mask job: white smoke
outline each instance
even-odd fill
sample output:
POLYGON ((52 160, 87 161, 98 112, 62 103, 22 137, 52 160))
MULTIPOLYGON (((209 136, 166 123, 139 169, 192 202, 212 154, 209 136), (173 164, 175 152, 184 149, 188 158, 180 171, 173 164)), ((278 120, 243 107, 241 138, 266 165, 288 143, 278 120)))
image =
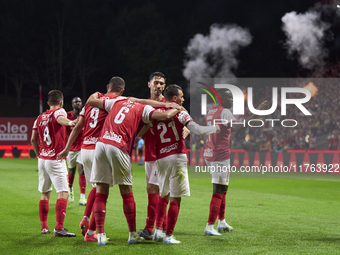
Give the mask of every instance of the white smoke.
POLYGON ((186 55, 187 59, 184 63, 185 67, 183 71, 184 78, 189 79, 195 77, 207 78, 216 77, 235 77, 232 70, 238 67, 238 60, 234 57, 238 54, 240 47, 248 46, 251 42, 252 38, 248 30, 242 28, 236 25, 225 25, 221 26, 214 24, 210 28, 210 34, 206 36, 201 34, 197 34, 190 40, 186 50, 186 55))
POLYGON ((308 69, 313 70, 319 69, 325 65, 325 60, 328 55, 328 50, 323 48, 323 41, 325 38, 325 32, 330 26, 330 24, 323 22, 320 18, 320 14, 313 11, 302 14, 298 14, 294 12, 286 13, 282 18, 283 25, 282 30, 286 33, 287 37, 286 45, 288 50, 288 54, 291 56, 296 52, 298 55, 298 60, 301 66, 308 69))

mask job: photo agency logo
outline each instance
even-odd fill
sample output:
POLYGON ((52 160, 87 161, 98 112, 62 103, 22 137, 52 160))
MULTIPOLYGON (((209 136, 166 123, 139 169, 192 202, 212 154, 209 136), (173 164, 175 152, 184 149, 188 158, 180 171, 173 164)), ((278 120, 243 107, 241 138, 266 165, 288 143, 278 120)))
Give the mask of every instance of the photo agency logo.
POLYGON ((232 106, 232 114, 236 116, 245 116, 245 102, 250 113, 259 117, 252 119, 235 120, 221 119, 214 119, 213 124, 227 125, 230 121, 230 126, 237 125, 242 125, 245 127, 263 127, 267 121, 270 127, 274 127, 277 123, 285 127, 296 127, 298 124, 298 119, 288 118, 289 114, 288 109, 290 104, 295 107, 300 111, 302 116, 312 116, 311 112, 303 105, 309 102, 312 96, 309 86, 301 87, 277 87, 267 88, 266 92, 268 95, 264 109, 255 108, 254 103, 254 91, 257 88, 249 87, 242 89, 236 85, 224 83, 216 83, 212 86, 206 83, 200 82, 195 82, 198 84, 197 89, 201 90, 202 92, 200 96, 201 103, 200 105, 201 115, 206 116, 210 106, 214 107, 218 105, 224 106, 223 97, 225 101, 227 99, 221 95, 227 92, 232 94, 231 108, 232 106), (280 118, 273 118, 267 117, 272 115, 276 110, 280 110, 280 118), (213 103, 208 104, 208 95, 212 101, 213 103))

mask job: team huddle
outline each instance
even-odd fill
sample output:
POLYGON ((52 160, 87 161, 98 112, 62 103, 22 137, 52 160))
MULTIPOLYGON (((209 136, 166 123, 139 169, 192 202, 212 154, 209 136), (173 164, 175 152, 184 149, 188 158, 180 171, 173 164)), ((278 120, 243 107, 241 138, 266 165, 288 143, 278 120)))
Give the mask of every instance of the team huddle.
MULTIPOLYGON (((106 245, 109 240, 105 232, 106 204, 111 186, 118 185, 123 201, 123 209, 129 230, 128 244, 136 244, 148 240, 161 241, 165 244, 180 244, 173 235, 179 212, 182 197, 190 196, 186 149, 184 139, 191 132, 198 135, 208 135, 208 143, 203 155, 207 165, 229 165, 230 146, 229 141, 232 130, 229 125, 213 125, 211 118, 233 118, 230 110, 232 99, 230 91, 226 91, 223 106, 215 106, 207 115, 207 126, 199 126, 182 106, 184 99, 183 89, 177 85, 166 86, 164 73, 156 72, 150 75, 148 85, 150 89, 150 99, 140 99, 122 96, 125 89, 125 81, 119 77, 113 77, 107 86, 105 94, 97 92, 91 95, 77 117, 70 117, 63 108, 63 94, 57 90, 50 91, 48 95, 48 104, 51 108, 37 117, 33 127, 31 142, 38 158, 39 186, 41 197, 39 204, 39 212, 42 234, 50 234, 47 222, 49 207, 49 200, 53 184, 58 195, 56 206, 56 224, 53 232, 54 236, 67 237, 77 236, 63 227, 68 198, 72 203, 74 198, 70 178, 73 184, 76 163, 69 162, 78 162, 79 176, 84 175, 79 181, 81 189, 79 204, 86 205, 80 228, 85 242, 96 242, 100 245, 106 245), (136 136, 144 136, 145 142, 145 169, 148 198, 147 218, 145 228, 137 234, 136 227, 136 206, 132 190, 132 179, 131 156, 136 136), (85 196, 85 185, 90 183, 93 187, 86 201, 85 196), (66 140, 64 126, 73 128, 66 140), (75 151, 74 145, 80 136, 82 140, 75 151), (65 158, 68 160, 69 175, 66 167, 65 158), (167 213, 169 201, 170 205, 167 213)), ((207 225, 203 235, 215 236, 234 229, 225 222, 225 200, 229 182, 229 172, 223 172, 212 175, 213 193, 207 225), (213 227, 218 216, 219 218, 217 232, 213 227)), ((78 98, 73 98, 72 103, 76 103, 78 98)))

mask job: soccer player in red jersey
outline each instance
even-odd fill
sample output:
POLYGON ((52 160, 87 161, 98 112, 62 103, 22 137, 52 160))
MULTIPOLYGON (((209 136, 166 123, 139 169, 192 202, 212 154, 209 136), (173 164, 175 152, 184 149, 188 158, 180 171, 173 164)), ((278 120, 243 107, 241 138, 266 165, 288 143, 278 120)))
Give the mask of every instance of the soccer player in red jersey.
POLYGON ((145 240, 136 233, 136 212, 135 203, 132 191, 131 153, 135 137, 138 133, 145 123, 149 123, 152 119, 158 119, 162 120, 169 119, 179 111, 175 108, 163 113, 157 112, 150 105, 157 107, 175 107, 180 108, 178 105, 162 103, 149 100, 141 100, 133 98, 126 98, 121 96, 125 88, 125 83, 123 78, 121 84, 117 84, 115 94, 120 97, 109 100, 101 100, 97 99, 97 94, 91 95, 87 102, 89 105, 103 109, 106 109, 109 113, 105 121, 101 135, 96 145, 95 154, 91 176, 91 182, 97 184, 97 191, 94 206, 94 210, 98 235, 98 245, 106 245, 107 241, 104 229, 104 225, 106 212, 106 203, 110 186, 118 184, 123 200, 123 208, 129 229, 129 235, 128 244, 135 244, 145 240), (140 103, 147 103, 151 105, 138 104, 140 103))
MULTIPOLYGON (((231 128, 230 122, 236 120, 229 109, 233 106, 233 99, 232 94, 228 89, 221 94, 222 106, 221 105, 213 107, 208 113, 206 117, 207 126, 213 125, 215 120, 226 120, 221 126, 221 131, 217 134, 208 135, 206 146, 203 155, 206 163, 209 168, 214 167, 215 171, 211 173, 212 175, 213 193, 210 205, 210 211, 208 221, 203 235, 213 236, 222 235, 219 233, 231 231, 234 229, 225 221, 225 214, 226 196, 229 184, 230 162, 230 136, 231 132, 239 131, 246 127, 234 124, 231 128), (217 232, 214 228, 214 224, 218 216, 219 218, 217 232)), ((265 101, 259 105, 259 109, 263 109, 267 102, 265 101)), ((249 119, 259 118, 257 116, 253 115, 244 122, 247 123, 249 119)))
MULTIPOLYGON (((206 134, 211 134, 219 132, 219 126, 201 126, 194 122, 189 114, 185 111, 180 111, 173 119, 169 120, 152 122, 152 129, 156 143, 156 161, 158 172, 158 178, 160 197, 160 202, 157 207, 156 228, 153 239, 157 241, 162 239, 162 226, 167 205, 170 198, 170 206, 168 212, 166 234, 163 241, 164 244, 177 244, 181 243, 172 236, 176 224, 180 206, 181 197, 190 196, 187 166, 187 160, 185 143, 182 135, 184 126, 186 126, 192 132, 199 135, 206 134)), ((170 85, 165 89, 164 94, 166 102, 174 102, 180 105, 184 102, 183 92, 182 88, 177 85, 170 85)), ((156 111, 164 111, 167 109, 159 109, 156 111)))
POLYGON ((56 224, 53 232, 54 236, 69 237, 74 237, 76 235, 67 231, 63 226, 66 211, 68 194, 67 171, 65 160, 57 161, 57 154, 64 148, 65 134, 65 128, 62 126, 74 126, 76 121, 67 120, 67 114, 63 108, 63 94, 57 90, 51 90, 48 95, 48 104, 51 108, 40 115, 39 115, 34 124, 31 139, 31 143, 38 158, 39 184, 39 190, 41 193, 41 199, 39 203, 39 213, 42 229, 41 233, 46 234, 51 233, 47 224, 47 219, 49 208, 49 200, 53 184, 58 194, 58 197, 55 208, 56 214, 56 224))
MULTIPOLYGON (((86 200, 85 196, 86 190, 86 181, 80 152, 83 139, 83 134, 84 133, 80 132, 75 140, 72 144, 70 151, 67 156, 67 163, 69 174, 68 173, 69 189, 69 201, 74 203, 74 197, 73 184, 75 176, 76 168, 78 167, 79 180, 80 194, 79 205, 86 205, 86 200)), ((74 97, 72 100, 72 104, 73 110, 68 112, 67 113, 67 119, 74 120, 78 118, 82 107, 82 100, 78 97, 74 97)), ((67 133, 66 140, 67 140, 73 128, 74 127, 66 127, 66 135, 67 133)))
MULTIPOLYGON (((152 233, 154 228, 154 224, 156 219, 156 211, 157 205, 159 201, 159 191, 157 173, 156 158, 156 154, 155 139, 150 129, 146 126, 147 131, 140 131, 144 134, 145 148, 145 169, 147 188, 148 200, 147 215, 145 228, 139 233, 144 239, 148 240, 152 240, 152 233)), ((166 78, 164 74, 160 72, 155 72, 150 75, 149 79, 148 86, 150 90, 150 100, 161 102, 166 102, 166 101, 162 93, 166 85, 166 78)))
MULTIPOLYGON (((80 113, 79 121, 72 131, 67 142, 64 150, 58 154, 58 158, 65 158, 68 154, 73 143, 82 131, 83 129, 83 143, 81 147, 81 155, 87 184, 90 184, 91 171, 94 158, 94 152, 96 143, 100 136, 104 122, 108 113, 106 110, 101 109, 84 104, 85 105, 80 113)), ((81 232, 84 237, 84 241, 97 241, 97 236, 95 233, 96 227, 95 220, 95 216, 93 213, 90 221, 90 219, 96 194, 96 188, 94 183, 93 188, 89 194, 86 205, 83 218, 80 223, 81 232)), ((107 89, 107 93, 98 95, 98 99, 113 99, 117 97, 114 90, 116 84, 121 82, 121 78, 117 77, 112 77, 109 83, 106 87, 107 89)))

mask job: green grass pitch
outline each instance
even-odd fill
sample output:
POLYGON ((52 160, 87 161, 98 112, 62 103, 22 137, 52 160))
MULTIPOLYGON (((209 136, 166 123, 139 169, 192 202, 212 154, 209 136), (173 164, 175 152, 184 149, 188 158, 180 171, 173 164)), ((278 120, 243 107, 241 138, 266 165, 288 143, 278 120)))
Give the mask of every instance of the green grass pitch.
MULTIPOLYGON (((122 207, 122 200, 117 186, 110 189, 110 195, 108 200, 105 230, 111 241, 105 246, 98 247, 96 243, 85 243, 79 229, 79 224, 85 208, 77 204, 79 194, 78 177, 75 178, 75 202, 68 204, 64 227, 78 235, 74 238, 57 238, 52 235, 41 235, 38 208, 40 194, 37 189, 38 185, 37 159, 0 159, 0 254, 340 254, 340 176, 329 177, 324 174, 282 174, 281 178, 269 175, 264 178, 254 178, 250 175, 231 174, 230 187, 227 197, 226 219, 229 224, 234 227, 234 231, 218 237, 207 237, 203 235, 209 211, 209 205, 212 193, 212 185, 210 179, 190 178, 191 197, 183 198, 178 220, 174 233, 175 237, 183 243, 179 245, 167 246, 149 241, 139 245, 127 245, 128 230, 122 207)), ((147 199, 144 168, 133 164, 134 182, 133 188, 137 211, 137 231, 145 226, 147 199)), ((48 223, 52 231, 54 227, 56 194, 54 189, 51 196, 48 223)), ((87 186, 87 194, 92 187, 87 186)))

